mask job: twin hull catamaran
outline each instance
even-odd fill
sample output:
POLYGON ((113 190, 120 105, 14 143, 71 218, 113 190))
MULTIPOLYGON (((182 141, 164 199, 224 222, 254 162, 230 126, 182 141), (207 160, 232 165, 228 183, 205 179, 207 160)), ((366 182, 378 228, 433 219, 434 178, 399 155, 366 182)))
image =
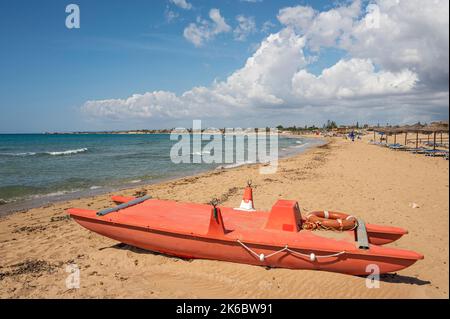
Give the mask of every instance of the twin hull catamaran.
MULTIPOLYGON (((326 236, 327 231, 315 231, 305 225, 311 225, 310 215, 302 217, 297 202, 292 200, 278 200, 269 212, 253 210, 253 206, 245 196, 240 209, 201 204, 152 199, 148 196, 141 198, 113 196, 112 200, 121 205, 98 212, 93 210, 72 208, 68 211, 71 217, 82 226, 97 233, 126 244, 148 250, 185 258, 211 259, 270 267, 297 269, 321 270, 356 275, 366 275, 372 272, 375 265, 381 274, 398 271, 412 265, 419 259, 423 259, 423 255, 412 251, 382 246, 401 238, 407 231, 401 228, 366 224, 360 219, 353 218, 355 227, 349 230, 342 229, 340 238, 331 238, 326 236)), ((312 221, 317 225, 323 225, 317 219, 318 213, 312 221)), ((321 216, 330 214, 326 212, 321 216)))

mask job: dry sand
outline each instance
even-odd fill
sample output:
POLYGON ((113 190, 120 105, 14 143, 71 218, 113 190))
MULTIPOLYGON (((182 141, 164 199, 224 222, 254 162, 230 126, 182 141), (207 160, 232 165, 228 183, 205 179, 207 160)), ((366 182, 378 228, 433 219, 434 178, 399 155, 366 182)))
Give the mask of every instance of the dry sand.
MULTIPOLYGON (((0 218, 0 297, 5 298, 118 298, 309 298, 449 298, 449 163, 443 159, 394 151, 368 144, 370 135, 353 143, 341 138, 333 138, 329 145, 280 161, 278 172, 272 175, 260 175, 257 166, 246 166, 224 171, 217 171, 143 188, 156 198, 205 203, 217 196, 228 206, 239 206, 246 179, 253 179, 256 208, 268 210, 278 198, 298 199, 303 212, 326 209, 342 211, 357 215, 370 222, 407 228, 410 233, 391 245, 424 253, 425 259, 395 275, 382 276, 379 289, 366 289, 365 278, 325 272, 298 270, 274 269, 217 261, 199 260, 183 260, 149 252, 127 246, 88 231, 66 217, 65 209, 72 207, 99 209, 113 205, 106 195, 58 203, 0 218), (66 265, 74 262, 80 267, 81 289, 67 289, 65 283, 67 275, 66 265), (419 207, 411 208, 412 203, 416 203, 419 207)), ((124 191, 124 195, 133 195, 139 189, 124 191)))

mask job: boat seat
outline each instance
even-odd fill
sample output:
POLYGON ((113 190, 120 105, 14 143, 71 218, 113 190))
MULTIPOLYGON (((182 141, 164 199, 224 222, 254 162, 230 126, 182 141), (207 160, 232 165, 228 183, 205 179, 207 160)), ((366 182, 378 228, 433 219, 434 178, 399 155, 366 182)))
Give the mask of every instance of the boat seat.
POLYGON ((301 225, 302 221, 299 207, 297 202, 292 200, 278 200, 274 205, 271 210, 267 219, 264 229, 269 229, 286 231, 291 232, 297 232, 301 229, 301 225))

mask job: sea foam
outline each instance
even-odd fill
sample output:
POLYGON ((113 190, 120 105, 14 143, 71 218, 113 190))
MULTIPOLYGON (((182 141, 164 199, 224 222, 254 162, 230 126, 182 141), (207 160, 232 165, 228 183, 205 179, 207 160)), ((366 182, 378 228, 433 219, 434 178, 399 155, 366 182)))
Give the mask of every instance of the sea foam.
POLYGON ((62 151, 58 151, 38 152, 30 152, 10 153, 0 153, 0 156, 16 156, 23 157, 27 156, 44 155, 56 156, 67 155, 71 155, 81 153, 88 151, 88 148, 81 148, 79 149, 75 149, 62 151))
POLYGON ((72 150, 60 151, 46 152, 44 153, 50 155, 54 156, 69 155, 80 153, 82 153, 88 151, 88 148, 79 148, 81 149, 76 149, 72 150))

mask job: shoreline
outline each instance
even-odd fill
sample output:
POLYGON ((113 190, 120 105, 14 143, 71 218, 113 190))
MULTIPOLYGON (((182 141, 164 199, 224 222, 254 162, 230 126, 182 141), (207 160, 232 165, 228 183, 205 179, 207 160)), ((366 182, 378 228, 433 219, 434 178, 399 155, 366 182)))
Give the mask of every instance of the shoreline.
POLYGON ((107 194, 61 202, 0 218, 0 249, 3 253, 0 268, 2 289, 0 297, 9 298, 255 298, 448 298, 449 294, 449 233, 448 160, 395 151, 369 144, 370 135, 354 142, 339 138, 331 138, 328 144, 308 150, 298 155, 281 159, 276 174, 259 175, 259 165, 245 165, 234 169, 209 171, 199 175, 125 190, 120 195, 132 196, 140 192, 146 192, 155 198, 187 202, 206 203, 213 198, 219 198, 223 206, 238 208, 247 179, 252 179, 255 208, 268 212, 277 199, 290 199, 298 201, 302 213, 326 209, 354 214, 369 223, 406 228, 410 233, 388 246, 416 251, 425 255, 425 259, 397 273, 381 276, 379 289, 367 289, 366 278, 312 270, 266 269, 262 267, 211 260, 185 260, 135 248, 88 231, 67 217, 66 209, 73 207, 100 210, 114 205, 107 194), (81 276, 80 289, 66 289, 65 282, 67 277, 66 266, 73 263, 79 267, 81 276), (18 265, 28 265, 37 267, 33 273, 18 265))
MULTIPOLYGON (((200 172, 191 172, 184 174, 181 172, 175 176, 160 178, 152 180, 146 180, 133 183, 130 182, 115 186, 103 186, 99 188, 90 188, 78 190, 72 192, 63 190, 61 195, 42 194, 30 199, 19 199, 0 205, 0 217, 22 212, 28 210, 42 207, 57 203, 84 198, 109 194, 116 192, 126 191, 147 186, 174 181, 185 178, 201 176, 206 173, 218 170, 228 170, 237 168, 242 166, 253 165, 260 165, 263 163, 245 163, 228 164, 224 165, 218 164, 213 168, 206 168, 200 169, 200 172)), ((312 141, 308 141, 308 136, 288 135, 280 135, 284 137, 296 139, 305 138, 305 143, 298 146, 291 147, 291 152, 285 152, 285 154, 279 157, 279 160, 302 154, 311 149, 327 144, 329 141, 322 137, 318 143, 316 138, 311 138, 312 141)))

